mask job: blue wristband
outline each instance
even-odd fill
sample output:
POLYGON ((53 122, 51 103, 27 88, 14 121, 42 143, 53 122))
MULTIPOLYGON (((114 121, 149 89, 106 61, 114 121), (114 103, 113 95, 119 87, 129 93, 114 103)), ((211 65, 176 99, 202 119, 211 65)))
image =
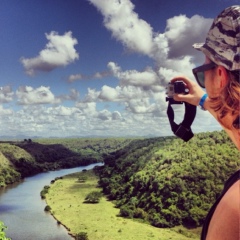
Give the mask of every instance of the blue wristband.
POLYGON ((199 104, 202 110, 206 110, 204 107, 204 103, 207 97, 208 97, 207 93, 205 93, 200 100, 199 104))

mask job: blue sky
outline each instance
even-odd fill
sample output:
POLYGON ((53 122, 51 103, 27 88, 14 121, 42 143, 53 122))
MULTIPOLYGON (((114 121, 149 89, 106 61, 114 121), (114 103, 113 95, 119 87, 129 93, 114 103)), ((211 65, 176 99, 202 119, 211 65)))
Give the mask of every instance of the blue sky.
MULTIPOLYGON (((214 17, 226 7, 237 4, 237 0, 183 0, 53 0, 47 1, 37 0, 0 0, 0 7, 0 43, 0 71, 1 75, 0 94, 0 136, 15 136, 19 135, 49 137, 88 136, 161 136, 172 135, 166 115, 165 87, 170 79, 179 74, 183 74, 193 78, 191 69, 203 62, 203 56, 191 48, 192 43, 203 41, 214 17)), ((193 125, 193 132, 199 132, 219 130, 219 126, 208 113, 199 110, 193 125)), ((183 106, 177 106, 176 111, 179 122, 183 113, 183 106)))

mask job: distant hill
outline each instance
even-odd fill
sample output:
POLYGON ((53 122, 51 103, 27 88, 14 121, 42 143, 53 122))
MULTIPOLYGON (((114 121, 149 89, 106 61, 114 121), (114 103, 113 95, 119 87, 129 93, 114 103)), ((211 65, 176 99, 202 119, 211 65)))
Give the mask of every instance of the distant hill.
POLYGON ((4 186, 8 184, 16 182, 25 177, 46 171, 81 166, 85 166, 93 163, 102 162, 103 160, 103 156, 126 146, 133 139, 124 139, 120 138, 108 139, 59 139, 25 139, 22 141, 0 141, 0 186, 4 186))
POLYGON ((189 227, 196 227, 201 225, 210 207, 221 191, 224 183, 232 173, 236 171, 240 166, 240 159, 238 151, 223 131, 219 132, 201 133, 195 135, 195 137, 186 143, 179 139, 173 138, 156 138, 137 140, 133 141, 124 148, 112 153, 105 157, 104 161, 105 165, 96 169, 96 171, 100 178, 99 184, 110 200, 114 200, 117 206, 120 210, 119 215, 124 217, 139 218, 149 222, 153 225, 159 227, 171 227, 179 225, 183 225, 189 227))

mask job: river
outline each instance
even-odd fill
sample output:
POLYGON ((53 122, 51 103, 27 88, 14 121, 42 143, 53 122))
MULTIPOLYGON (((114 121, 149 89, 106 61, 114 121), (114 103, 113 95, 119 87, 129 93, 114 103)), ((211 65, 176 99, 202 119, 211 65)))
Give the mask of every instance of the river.
POLYGON ((92 165, 70 169, 66 169, 38 174, 34 176, 25 178, 21 183, 13 184, 5 188, 0 188, 0 221, 3 221, 8 228, 6 231, 6 235, 13 240, 68 240, 73 239, 62 225, 58 225, 55 219, 48 213, 44 211, 46 204, 45 200, 41 200, 40 193, 45 185, 50 185, 51 180, 64 175, 80 171, 83 169, 91 169, 95 166, 101 164, 92 164, 92 165))

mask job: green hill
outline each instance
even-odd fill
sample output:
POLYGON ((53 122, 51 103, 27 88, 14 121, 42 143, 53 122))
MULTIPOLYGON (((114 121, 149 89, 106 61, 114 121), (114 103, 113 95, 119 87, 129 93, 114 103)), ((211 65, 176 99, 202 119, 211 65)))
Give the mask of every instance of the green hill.
POLYGON ((201 225, 208 210, 219 194, 222 188, 224 183, 232 173, 238 169, 240 165, 239 153, 224 132, 199 133, 190 141, 186 143, 179 139, 173 138, 157 138, 132 141, 128 146, 111 154, 104 159, 105 166, 96 169, 100 179, 99 183, 108 198, 115 201, 116 207, 120 208, 119 214, 124 217, 135 218, 139 218, 149 222, 153 225, 159 227, 171 227, 179 225, 183 225, 187 227, 196 227, 201 225))
MULTIPOLYGON (((1 186, 17 181, 24 177, 43 171, 86 165, 92 163, 104 161, 105 165, 94 169, 99 178, 99 184, 107 198, 113 202, 118 210, 118 216, 137 219, 141 222, 148 222, 154 226, 162 228, 171 227, 182 225, 189 228, 201 226, 208 210, 221 191, 224 183, 232 173, 238 169, 240 165, 239 153, 223 131, 197 134, 187 143, 173 137, 164 137, 145 139, 55 139, 15 142, 0 142, 0 182, 1 186)), ((179 232, 184 231, 181 227, 179 232)))
POLYGON ((0 142, 0 187, 12 183, 19 181, 22 178, 42 172, 52 170, 81 166, 85 166, 93 163, 102 162, 105 155, 118 149, 122 148, 132 141, 132 139, 115 138, 113 139, 38 139, 33 142, 31 139, 17 142, 0 142))

